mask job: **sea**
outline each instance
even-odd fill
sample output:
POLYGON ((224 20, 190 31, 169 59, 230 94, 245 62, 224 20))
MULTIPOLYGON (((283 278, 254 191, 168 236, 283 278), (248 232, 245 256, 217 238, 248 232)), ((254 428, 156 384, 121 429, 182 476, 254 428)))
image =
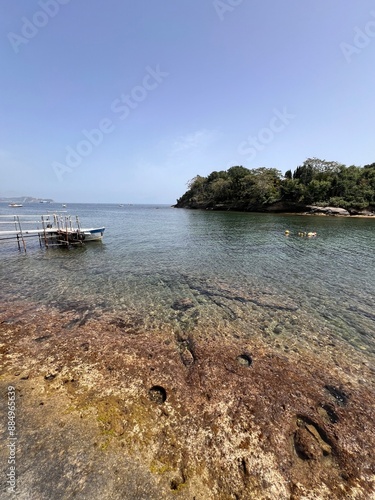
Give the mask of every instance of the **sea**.
POLYGON ((23 304, 28 311, 52 308, 63 311, 70 309, 85 318, 102 318, 105 329, 105 322, 121 321, 125 330, 140 331, 149 329, 168 330, 183 334, 195 333, 215 339, 236 338, 247 340, 259 336, 284 354, 303 347, 318 352, 328 341, 334 345, 336 339, 347 344, 370 363, 375 354, 375 218, 336 217, 178 209, 165 205, 70 204, 64 209, 60 204, 26 204, 20 208, 12 208, 0 203, 0 214, 44 214, 66 209, 70 216, 79 216, 82 227, 105 227, 104 240, 68 248, 44 248, 36 241, 27 240, 27 252, 18 250, 16 242, 0 243, 1 306, 8 310, 23 304), (301 232, 317 232, 315 237, 300 236, 301 232))

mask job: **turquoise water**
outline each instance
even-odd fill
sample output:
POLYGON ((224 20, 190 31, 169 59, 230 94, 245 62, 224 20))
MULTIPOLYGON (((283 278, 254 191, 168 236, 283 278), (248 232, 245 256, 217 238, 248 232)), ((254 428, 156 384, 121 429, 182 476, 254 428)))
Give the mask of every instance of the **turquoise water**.
MULTIPOLYGON (((181 210, 163 206, 71 205, 67 207, 70 215, 79 215, 83 226, 106 226, 103 243, 90 243, 83 247, 41 249, 37 243, 28 242, 28 253, 18 252, 15 242, 0 245, 1 300, 9 308, 14 301, 47 305, 110 321, 114 318, 124 318, 136 328, 171 328, 177 331, 199 330, 208 335, 234 335, 246 338, 253 335, 261 335, 280 346, 293 345, 313 339, 315 347, 329 338, 341 338, 368 356, 375 353, 375 256, 375 219, 320 217, 181 210), (297 231, 317 231, 317 238, 297 237, 297 231), (285 229, 290 230, 290 236, 285 236, 285 229), (181 306, 182 299, 188 307, 181 306)), ((20 214, 45 212, 47 207, 34 204, 18 209, 20 214)), ((3 204, 0 208, 2 214, 15 212, 3 204)), ((61 205, 48 205, 48 210, 60 210, 61 205)))

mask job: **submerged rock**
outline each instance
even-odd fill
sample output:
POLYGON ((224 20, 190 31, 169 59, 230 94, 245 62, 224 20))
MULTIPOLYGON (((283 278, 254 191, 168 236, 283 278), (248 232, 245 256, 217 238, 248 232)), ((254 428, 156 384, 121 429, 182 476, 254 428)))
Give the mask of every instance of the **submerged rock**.
POLYGON ((180 311, 185 311, 195 306, 194 302, 191 299, 187 298, 179 298, 181 299, 176 299, 172 305, 172 309, 180 311))

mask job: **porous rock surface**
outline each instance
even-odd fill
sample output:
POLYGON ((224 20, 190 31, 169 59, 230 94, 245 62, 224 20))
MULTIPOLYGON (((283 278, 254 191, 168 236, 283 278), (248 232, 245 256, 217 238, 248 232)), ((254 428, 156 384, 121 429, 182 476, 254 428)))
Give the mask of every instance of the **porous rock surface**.
MULTIPOLYGON (((7 386, 16 388, 17 444, 17 498, 38 500, 74 498, 85 499, 251 499, 374 499, 374 368, 362 362, 360 354, 350 351, 346 362, 334 363, 331 353, 323 351, 319 357, 302 349, 285 355, 255 335, 251 338, 208 336, 198 329, 177 337, 173 331, 144 331, 130 327, 126 320, 105 321, 95 317, 81 323, 68 313, 41 309, 38 314, 23 311, 17 315, 15 303, 12 312, 2 310, 0 319, 2 419, 4 423, 7 386)), ((3 446, 0 451, 1 475, 1 498, 8 498, 6 491, 7 449, 3 446)), ((175 309, 188 309, 188 302, 176 302, 175 309)), ((6 430, 3 424, 1 442, 7 441, 6 430)))

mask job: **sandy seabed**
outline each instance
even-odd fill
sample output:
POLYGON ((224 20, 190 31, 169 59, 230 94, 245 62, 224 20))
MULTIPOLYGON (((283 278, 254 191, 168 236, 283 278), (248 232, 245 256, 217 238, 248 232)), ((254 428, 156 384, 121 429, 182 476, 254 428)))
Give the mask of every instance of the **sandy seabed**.
MULTIPOLYGON (((375 499, 374 367, 369 356, 326 331, 314 331, 312 324, 298 334, 298 342, 286 334, 271 335, 248 317, 243 324, 196 322, 187 329, 145 324, 141 316, 110 313, 92 315, 67 309, 63 311, 31 303, 13 301, 5 305, 0 312, 1 364, 0 368, 2 443, 10 444, 7 423, 8 387, 15 387, 16 453, 15 467, 16 495, 8 489, 9 446, 1 446, 1 498, 38 499, 200 499, 375 499)), ((192 317, 194 309, 181 302, 178 314, 181 321, 192 317)))

